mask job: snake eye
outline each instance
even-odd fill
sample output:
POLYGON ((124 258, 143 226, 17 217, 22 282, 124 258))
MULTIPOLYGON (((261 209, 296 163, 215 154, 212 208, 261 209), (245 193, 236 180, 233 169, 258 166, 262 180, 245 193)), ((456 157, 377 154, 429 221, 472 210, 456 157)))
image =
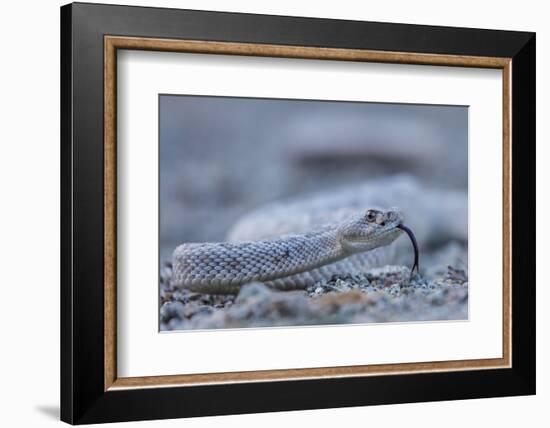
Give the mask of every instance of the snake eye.
POLYGON ((368 210, 366 214, 365 219, 369 222, 371 222, 375 220, 376 218, 376 212, 373 210, 368 210))

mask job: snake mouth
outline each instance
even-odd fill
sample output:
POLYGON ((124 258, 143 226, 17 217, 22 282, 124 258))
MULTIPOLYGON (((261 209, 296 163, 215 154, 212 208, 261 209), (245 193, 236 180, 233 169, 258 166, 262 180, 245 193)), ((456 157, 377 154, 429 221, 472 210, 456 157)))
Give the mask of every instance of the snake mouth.
POLYGON ((407 234, 410 239, 414 249, 414 263, 412 268, 411 269, 411 276, 415 269, 415 267, 418 274, 419 272, 419 251, 417 242, 415 236, 412 231, 411 229, 410 229, 406 226, 402 224, 398 224, 396 227, 402 230, 407 234))

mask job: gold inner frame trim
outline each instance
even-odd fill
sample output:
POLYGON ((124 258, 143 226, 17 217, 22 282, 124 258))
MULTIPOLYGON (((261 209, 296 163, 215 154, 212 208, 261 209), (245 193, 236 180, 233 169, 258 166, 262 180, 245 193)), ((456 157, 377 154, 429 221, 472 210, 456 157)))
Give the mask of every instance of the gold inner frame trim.
POLYGON ((511 367, 511 271, 511 188, 512 182, 511 149, 511 58, 430 54, 297 46, 148 38, 105 36, 104 41, 104 390, 152 387, 184 386, 271 381, 286 381, 304 379, 354 377, 416 373, 507 368, 511 367), (503 86, 503 289, 502 358, 390 364, 271 370, 121 378, 117 377, 116 336, 116 224, 116 176, 116 127, 117 49, 271 57, 426 65, 486 68, 502 69, 503 86))

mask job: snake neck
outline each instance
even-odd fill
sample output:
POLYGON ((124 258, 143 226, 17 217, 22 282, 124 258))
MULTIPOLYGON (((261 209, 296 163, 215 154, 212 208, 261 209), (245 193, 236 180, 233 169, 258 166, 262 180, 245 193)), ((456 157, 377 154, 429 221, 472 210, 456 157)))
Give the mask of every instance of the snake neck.
POLYGON ((327 227, 327 228, 304 234, 287 236, 274 241, 263 241, 275 251, 270 254, 266 254, 265 262, 275 267, 274 271, 279 272, 273 277, 280 277, 304 272, 329 264, 347 257, 347 253, 340 243, 338 236, 338 230, 334 227, 327 227))

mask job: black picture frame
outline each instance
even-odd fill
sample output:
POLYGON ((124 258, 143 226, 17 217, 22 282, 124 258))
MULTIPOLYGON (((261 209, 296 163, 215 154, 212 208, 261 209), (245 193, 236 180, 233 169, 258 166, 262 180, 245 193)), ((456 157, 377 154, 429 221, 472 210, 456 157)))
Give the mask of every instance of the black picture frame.
POLYGON ((75 3, 61 7, 61 420, 77 424, 338 407, 535 394, 535 44, 535 33, 260 15, 75 3), (512 368, 500 369, 263 382, 104 391, 104 241, 104 159, 103 142, 104 35, 358 49, 436 54, 505 57, 512 59, 512 207, 522 207, 512 211, 512 368))

